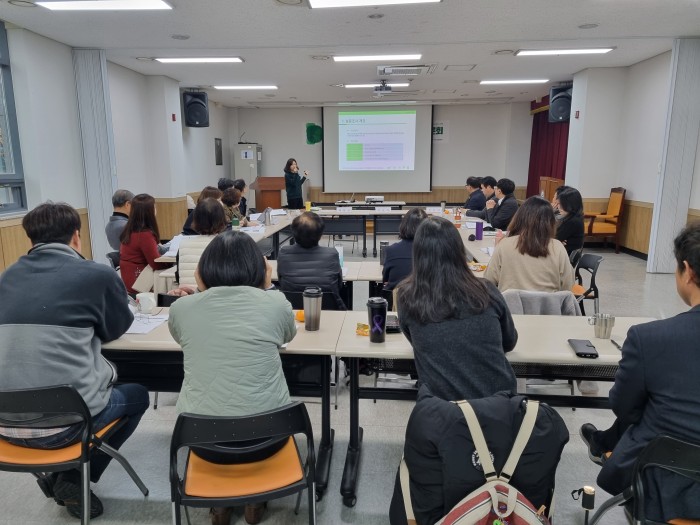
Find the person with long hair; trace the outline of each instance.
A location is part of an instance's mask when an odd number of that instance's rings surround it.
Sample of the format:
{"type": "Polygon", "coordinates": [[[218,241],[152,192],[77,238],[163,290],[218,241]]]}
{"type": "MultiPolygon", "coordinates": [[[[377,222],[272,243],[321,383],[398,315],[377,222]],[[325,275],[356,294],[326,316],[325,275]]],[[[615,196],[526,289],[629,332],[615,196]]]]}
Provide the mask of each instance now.
{"type": "Polygon", "coordinates": [[[288,208],[291,209],[302,209],[304,206],[302,195],[302,186],[305,181],[310,180],[307,171],[304,171],[304,176],[299,175],[299,170],[297,162],[294,158],[290,158],[286,163],[284,170],[285,183],[287,196],[288,208]]]}
{"type": "Polygon", "coordinates": [[[568,254],[569,254],[583,247],[584,241],[584,218],[582,197],[578,189],[567,187],[558,193],[557,199],[559,214],[561,218],[557,222],[555,238],[563,243],[568,254]]]}
{"type": "Polygon", "coordinates": [[[508,228],[508,235],[499,240],[483,277],[497,286],[500,291],[513,289],[548,292],[570,290],[574,282],[574,276],[567,252],[562,243],[554,238],[556,222],[551,204],[539,196],[534,196],[527,199],[515,214],[508,228]]]}
{"type": "Polygon", "coordinates": [[[500,292],[489,282],[474,276],[467,264],[467,256],[463,242],[452,222],[440,217],[428,217],[418,226],[413,243],[413,272],[397,288],[398,315],[401,328],[413,347],[419,382],[427,384],[434,395],[446,400],[456,400],[482,398],[500,391],[517,392],[515,375],[505,355],[515,347],[517,334],[511,315],[500,292]]]}
{"type": "MultiPolygon", "coordinates": [[[[281,346],[292,340],[296,333],[294,318],[291,306],[281,292],[267,289],[271,283],[271,268],[253,239],[245,233],[226,231],[213,239],[202,254],[195,275],[200,292],[180,298],[170,307],[169,328],[173,337],[182,347],[185,373],[176,411],[215,416],[244,416],[279,408],[291,402],[279,354],[281,346]]],[[[206,460],[221,463],[258,461],[273,454],[282,447],[283,443],[275,443],[253,457],[250,453],[220,454],[194,451],[206,460]]],[[[245,517],[248,524],[260,522],[264,504],[246,505],[245,517]]],[[[231,508],[212,509],[212,524],[229,524],[231,508]]]]}
{"type": "Polygon", "coordinates": [[[413,250],[413,241],[417,229],[422,221],[427,218],[427,214],[423,208],[413,208],[404,215],[401,221],[399,228],[399,242],[393,244],[387,247],[383,269],[383,276],[384,290],[389,291],[393,290],[402,280],[410,274],[412,270],[413,250]]]}
{"type": "MultiPolygon", "coordinates": [[[[197,199],[197,204],[203,200],[211,198],[220,201],[223,194],[217,187],[209,186],[205,186],[201,191],[197,199]]],[[[190,212],[183,226],[182,235],[197,235],[199,234],[193,226],[194,214],[190,212]]]]}
{"type": "Polygon", "coordinates": [[[169,264],[155,262],[161,255],[159,248],[160,235],[156,218],[155,199],[149,194],[140,194],[133,197],[131,204],[131,211],[126,225],[120,237],[121,244],[120,249],[120,270],[122,279],[129,293],[133,294],[137,293],[133,286],[141,272],[148,266],[155,270],[168,268],[169,264]]]}

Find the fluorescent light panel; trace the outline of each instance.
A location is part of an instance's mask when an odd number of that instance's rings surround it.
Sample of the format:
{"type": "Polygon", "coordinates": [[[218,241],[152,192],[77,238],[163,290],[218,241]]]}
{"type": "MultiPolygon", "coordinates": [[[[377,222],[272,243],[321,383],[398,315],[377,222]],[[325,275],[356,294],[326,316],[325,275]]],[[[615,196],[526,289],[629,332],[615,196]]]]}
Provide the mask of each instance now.
{"type": "Polygon", "coordinates": [[[241,58],[237,57],[210,57],[208,58],[204,57],[192,58],[155,58],[156,61],[163,63],[240,63],[244,61],[241,58]]]}
{"type": "Polygon", "coordinates": [[[386,61],[409,60],[420,60],[422,56],[421,54],[406,54],[404,55],[383,55],[351,56],[334,56],[333,60],[337,62],[345,62],[368,61],[386,61]]]}
{"type": "Polygon", "coordinates": [[[579,49],[555,49],[525,50],[520,50],[516,52],[516,56],[540,56],[563,55],[601,54],[605,54],[613,50],[615,48],[583,48],[579,49]]]}
{"type": "Polygon", "coordinates": [[[258,86],[212,86],[216,89],[221,90],[277,90],[279,87],[272,85],[260,85],[258,86]]]}
{"type": "MultiPolygon", "coordinates": [[[[343,86],[346,88],[372,88],[382,86],[378,83],[373,84],[350,84],[343,86]]],[[[387,83],[386,85],[390,87],[407,87],[411,84],[407,83],[387,83]]]]}
{"type": "Polygon", "coordinates": [[[431,3],[437,3],[442,1],[440,0],[309,0],[310,8],[317,8],[349,7],[368,6],[380,6],[406,4],[431,3]]]}
{"type": "Polygon", "coordinates": [[[550,80],[546,79],[526,79],[522,80],[484,80],[480,81],[480,85],[487,85],[510,84],[539,84],[546,83],[550,80]]]}
{"type": "Polygon", "coordinates": [[[173,8],[162,0],[77,0],[75,1],[37,1],[36,4],[51,10],[60,11],[89,10],[169,10],[173,8]]]}

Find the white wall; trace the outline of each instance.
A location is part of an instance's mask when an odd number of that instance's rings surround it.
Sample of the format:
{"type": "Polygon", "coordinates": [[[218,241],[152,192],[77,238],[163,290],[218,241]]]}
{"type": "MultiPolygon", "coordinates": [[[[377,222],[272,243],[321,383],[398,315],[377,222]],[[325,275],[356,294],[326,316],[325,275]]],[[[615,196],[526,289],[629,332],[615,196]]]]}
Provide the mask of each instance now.
{"type": "Polygon", "coordinates": [[[87,207],[81,142],[71,48],[65,45],[23,29],[10,27],[7,31],[21,151],[24,169],[28,203],[29,209],[46,200],[64,201],[77,208],[87,207]]]}
{"type": "Polygon", "coordinates": [[[527,186],[528,178],[531,143],[533,117],[530,113],[530,103],[518,103],[509,105],[510,111],[510,123],[508,137],[508,141],[506,147],[506,169],[505,176],[515,182],[516,186],[527,186]]]}
{"type": "Polygon", "coordinates": [[[691,195],[689,207],[696,210],[700,209],[700,136],[697,150],[694,168],[694,172],[691,195]]]}

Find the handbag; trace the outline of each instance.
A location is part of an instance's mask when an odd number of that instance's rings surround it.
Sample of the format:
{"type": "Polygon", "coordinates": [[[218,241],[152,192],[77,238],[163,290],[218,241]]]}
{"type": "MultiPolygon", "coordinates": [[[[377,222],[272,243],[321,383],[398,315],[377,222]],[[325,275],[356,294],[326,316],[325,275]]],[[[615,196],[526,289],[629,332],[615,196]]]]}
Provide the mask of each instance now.
{"type": "Polygon", "coordinates": [[[146,265],[140,272],[137,277],[137,278],[131,288],[139,292],[149,292],[153,290],[155,279],[155,274],[154,270],[149,266],[151,265],[146,265]]]}

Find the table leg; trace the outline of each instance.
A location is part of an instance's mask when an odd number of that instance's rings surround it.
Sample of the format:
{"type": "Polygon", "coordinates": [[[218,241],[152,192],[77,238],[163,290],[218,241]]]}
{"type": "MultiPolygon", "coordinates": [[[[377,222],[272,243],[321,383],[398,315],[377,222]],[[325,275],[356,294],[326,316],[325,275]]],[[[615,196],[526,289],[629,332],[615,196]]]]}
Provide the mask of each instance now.
{"type": "Polygon", "coordinates": [[[343,498],[343,504],[349,507],[353,507],[356,502],[356,489],[359,472],[359,466],[361,454],[361,446],[363,435],[363,430],[359,425],[359,358],[350,358],[350,435],[340,492],[343,498]]]}
{"type": "Polygon", "coordinates": [[[365,215],[362,216],[363,228],[363,253],[362,251],[363,258],[366,258],[367,254],[367,220],[365,215]]]}
{"type": "Polygon", "coordinates": [[[272,239],[273,248],[272,251],[272,259],[275,260],[278,258],[279,248],[279,231],[273,234],[272,239]]]}
{"type": "Polygon", "coordinates": [[[373,218],[374,231],[373,232],[373,255],[376,259],[377,253],[377,246],[378,224],[378,217],[376,214],[373,218]]]}
{"type": "Polygon", "coordinates": [[[334,431],[331,427],[331,405],[330,392],[331,356],[323,356],[322,361],[322,395],[321,397],[322,415],[321,441],[318,447],[316,467],[316,492],[319,500],[327,488],[328,484],[333,446],[334,436],[334,431]]]}

